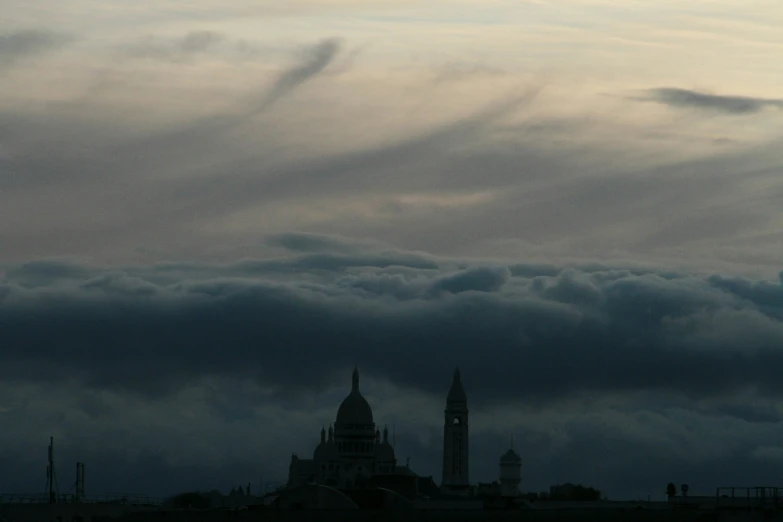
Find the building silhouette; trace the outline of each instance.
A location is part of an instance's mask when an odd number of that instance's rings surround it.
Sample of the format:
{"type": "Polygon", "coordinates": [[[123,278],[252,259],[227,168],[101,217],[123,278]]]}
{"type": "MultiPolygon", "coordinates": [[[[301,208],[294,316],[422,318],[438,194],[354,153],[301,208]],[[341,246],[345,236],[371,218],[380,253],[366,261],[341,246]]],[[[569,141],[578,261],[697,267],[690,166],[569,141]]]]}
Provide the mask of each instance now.
{"type": "Polygon", "coordinates": [[[501,496],[506,497],[514,497],[519,495],[519,487],[521,480],[521,457],[513,450],[513,439],[512,446],[500,459],[499,468],[500,466],[500,480],[501,496]]]}
{"type": "Polygon", "coordinates": [[[308,484],[318,484],[344,489],[361,488],[372,476],[394,473],[397,468],[394,450],[388,439],[388,428],[384,427],[383,434],[375,423],[370,405],[361,393],[359,385],[359,371],[356,367],[353,372],[351,391],[339,406],[334,426],[322,427],[319,443],[315,449],[312,459],[301,459],[296,454],[292,455],[289,470],[288,488],[292,488],[308,484]]]}
{"type": "MultiPolygon", "coordinates": [[[[339,406],[334,424],[321,429],[319,444],[315,447],[312,459],[304,459],[293,453],[290,461],[287,488],[292,489],[307,485],[321,485],[344,490],[354,490],[380,483],[388,484],[397,482],[414,484],[414,489],[419,489],[419,484],[425,484],[428,479],[423,480],[411,471],[408,465],[398,467],[394,449],[390,442],[388,428],[384,426],[383,433],[375,422],[371,406],[361,392],[359,370],[355,368],[352,375],[351,391],[339,406]]],[[[444,418],[443,463],[441,490],[445,493],[466,494],[470,491],[469,472],[469,414],[466,395],[458,367],[454,373],[452,383],[447,396],[444,418]]]]}

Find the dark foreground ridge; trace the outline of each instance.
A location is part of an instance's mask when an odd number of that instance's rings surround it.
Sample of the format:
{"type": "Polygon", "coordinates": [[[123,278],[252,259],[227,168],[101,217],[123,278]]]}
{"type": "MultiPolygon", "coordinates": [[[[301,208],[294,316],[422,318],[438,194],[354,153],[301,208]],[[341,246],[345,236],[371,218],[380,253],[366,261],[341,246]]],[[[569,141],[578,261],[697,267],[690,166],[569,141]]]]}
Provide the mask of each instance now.
{"type": "Polygon", "coordinates": [[[303,522],[311,520],[357,522],[396,521],[449,522],[454,520],[543,522],[556,520],[600,522],[750,522],[783,519],[780,500],[783,489],[771,488],[720,488],[714,497],[677,497],[665,502],[620,502],[616,501],[570,502],[545,501],[529,502],[498,502],[498,498],[468,499],[401,499],[390,504],[388,492],[381,488],[342,492],[320,485],[307,485],[282,494],[276,493],[259,498],[247,498],[251,503],[233,508],[193,507],[177,507],[169,504],[159,505],[133,504],[130,498],[125,503],[114,501],[87,501],[78,503],[4,502],[0,504],[0,522],[151,522],[156,521],[175,522],[238,521],[303,522]]]}

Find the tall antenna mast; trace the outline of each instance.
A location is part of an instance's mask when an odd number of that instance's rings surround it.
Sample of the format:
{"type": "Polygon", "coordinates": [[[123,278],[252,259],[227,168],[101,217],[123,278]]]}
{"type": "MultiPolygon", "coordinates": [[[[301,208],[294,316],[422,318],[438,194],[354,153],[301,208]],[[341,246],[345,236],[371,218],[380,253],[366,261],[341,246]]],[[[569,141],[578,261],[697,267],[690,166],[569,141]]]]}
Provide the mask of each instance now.
{"type": "Polygon", "coordinates": [[[76,497],[77,501],[83,501],[85,496],[85,489],[84,466],[84,462],[77,462],[77,470],[76,493],[76,497]]]}
{"type": "Polygon", "coordinates": [[[394,423],[393,426],[393,441],[392,443],[393,449],[396,449],[396,423],[394,423]]]}
{"type": "Polygon", "coordinates": [[[47,473],[48,491],[49,503],[54,504],[56,501],[55,487],[54,483],[55,477],[53,451],[53,437],[50,437],[50,444],[48,450],[48,462],[47,473]]]}

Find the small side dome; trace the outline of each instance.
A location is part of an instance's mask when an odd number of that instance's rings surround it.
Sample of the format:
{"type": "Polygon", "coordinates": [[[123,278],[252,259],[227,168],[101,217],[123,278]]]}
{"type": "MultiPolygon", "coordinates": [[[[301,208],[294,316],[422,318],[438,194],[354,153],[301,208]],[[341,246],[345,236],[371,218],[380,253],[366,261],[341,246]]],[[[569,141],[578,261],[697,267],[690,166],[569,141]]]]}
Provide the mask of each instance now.
{"type": "Polygon", "coordinates": [[[395,460],[395,456],[393,447],[387,442],[383,442],[376,445],[374,452],[375,459],[379,461],[391,461],[395,460]]]}
{"type": "Polygon", "coordinates": [[[340,457],[337,445],[334,441],[326,441],[328,442],[321,443],[317,446],[314,452],[313,460],[317,462],[322,462],[337,461],[340,457]]]}

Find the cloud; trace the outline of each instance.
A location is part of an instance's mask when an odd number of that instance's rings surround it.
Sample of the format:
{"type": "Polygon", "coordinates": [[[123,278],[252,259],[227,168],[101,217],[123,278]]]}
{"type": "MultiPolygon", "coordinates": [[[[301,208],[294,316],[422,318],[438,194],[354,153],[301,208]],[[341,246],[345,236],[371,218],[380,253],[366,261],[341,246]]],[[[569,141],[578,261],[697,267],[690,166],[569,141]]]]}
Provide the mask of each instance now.
{"type": "Polygon", "coordinates": [[[223,34],[215,31],[205,30],[196,30],[185,33],[182,37],[174,38],[149,37],[145,40],[123,48],[123,53],[130,57],[180,62],[187,61],[199,56],[219,51],[221,44],[226,43],[227,37],[223,34]]]}
{"type": "Polygon", "coordinates": [[[724,96],[677,88],[658,88],[649,90],[650,94],[648,99],[678,108],[687,108],[732,114],[750,114],[759,112],[767,108],[783,108],[783,100],[735,96],[724,96]]]}
{"type": "Polygon", "coordinates": [[[508,73],[499,68],[491,66],[480,62],[469,64],[470,63],[450,62],[440,67],[436,68],[435,77],[436,82],[468,80],[480,76],[486,76],[493,77],[505,75],[508,73]]]}
{"type": "Polygon", "coordinates": [[[44,286],[52,282],[64,279],[73,278],[88,278],[92,271],[75,260],[61,259],[42,259],[28,262],[22,265],[13,266],[8,268],[6,276],[11,278],[19,284],[26,287],[35,287],[44,286]]]}
{"type": "MultiPolygon", "coordinates": [[[[165,63],[127,61],[108,65],[102,88],[82,93],[72,85],[51,96],[60,100],[77,91],[79,103],[48,102],[46,116],[31,109],[44,93],[0,110],[0,157],[6,174],[0,204],[12,218],[0,224],[7,258],[19,260],[45,255],[94,255],[103,260],[135,256],[145,247],[147,260],[190,257],[229,259],[231,249],[240,256],[263,256],[261,236],[293,229],[352,237],[380,237],[403,248],[455,255],[480,254],[491,243],[520,241],[512,255],[529,254],[533,244],[539,259],[644,258],[651,252],[718,270],[717,263],[741,266],[741,273],[769,275],[777,268],[773,240],[753,241],[754,235],[779,233],[774,171],[780,166],[780,147],[714,147],[712,129],[690,128],[681,135],[700,136],[699,144],[675,138],[658,120],[616,124],[615,116],[658,109],[613,99],[614,108],[598,105],[587,115],[555,83],[542,90],[540,79],[520,79],[513,71],[488,81],[432,83],[432,70],[396,74],[358,64],[342,76],[333,75],[345,53],[339,39],[316,39],[288,64],[265,58],[240,64],[222,60],[196,60],[173,76],[165,63]],[[656,129],[676,145],[660,147],[638,131],[656,129]],[[28,208],[42,211],[28,217],[28,208]]],[[[212,31],[184,33],[163,44],[176,55],[231,52],[236,36],[221,24],[212,31]]],[[[735,128],[717,133],[734,137],[745,129],[735,128]]],[[[373,56],[387,52],[373,46],[373,56]]]]}
{"type": "Polygon", "coordinates": [[[305,50],[298,65],[292,67],[282,73],[265,95],[259,110],[263,110],[304,83],[321,73],[329,66],[340,51],[342,45],[339,39],[330,38],[323,40],[316,45],[305,50]]]}
{"type": "Polygon", "coordinates": [[[223,40],[224,36],[218,33],[211,31],[192,31],[185,35],[180,44],[181,49],[185,52],[201,52],[210,48],[222,40],[223,40]]]}
{"type": "Polygon", "coordinates": [[[757,459],[765,461],[779,461],[783,460],[783,448],[776,446],[762,446],[754,449],[752,453],[752,456],[757,459]]]}
{"type": "Polygon", "coordinates": [[[21,30],[4,34],[0,34],[0,64],[8,65],[22,58],[34,56],[56,48],[72,40],[72,38],[66,35],[44,30],[36,29],[31,29],[27,30],[21,30]]]}
{"type": "Polygon", "coordinates": [[[508,280],[511,272],[505,267],[496,268],[488,267],[478,267],[464,270],[440,278],[433,282],[431,289],[435,293],[446,292],[455,294],[459,293],[472,291],[487,292],[497,292],[508,280]]]}
{"type": "Polygon", "coordinates": [[[475,400],[492,403],[514,396],[551,400],[587,392],[674,391],[700,397],[717,397],[755,388],[776,396],[783,392],[776,374],[783,364],[783,293],[778,285],[727,278],[613,269],[493,266],[384,249],[329,251],[330,244],[345,244],[345,240],[292,235],[276,240],[300,249],[303,239],[307,244],[305,254],[222,265],[171,264],[107,270],[48,261],[9,268],[3,286],[0,319],[9,347],[2,355],[4,378],[56,379],[57,371],[96,389],[122,389],[155,395],[171,393],[194,378],[234,376],[257,379],[287,392],[318,389],[328,383],[330,374],[357,359],[373,374],[382,374],[397,384],[434,392],[429,375],[446,359],[474,369],[475,400]],[[499,359],[505,361],[503,371],[523,368],[530,374],[523,380],[505,382],[494,377],[499,359]],[[411,374],[410,358],[417,358],[420,369],[411,374]],[[303,356],[312,363],[304,367],[295,364],[303,356]],[[383,354],[393,354],[394,362],[384,360],[383,354]],[[317,252],[318,242],[328,248],[317,252]]]}
{"type": "Polygon", "coordinates": [[[351,252],[355,253],[364,249],[368,249],[377,248],[381,243],[377,241],[359,241],[337,236],[332,236],[320,234],[296,232],[288,232],[290,233],[275,234],[268,237],[266,241],[267,244],[281,247],[290,252],[342,252],[346,253],[351,252]]]}
{"type": "MultiPolygon", "coordinates": [[[[263,112],[306,82],[313,79],[327,67],[339,52],[340,44],[338,39],[325,39],[317,43],[305,47],[299,60],[285,67],[277,76],[271,87],[255,91],[231,104],[227,110],[194,119],[150,134],[138,139],[123,143],[117,152],[134,155],[138,149],[144,149],[151,158],[171,161],[184,152],[186,156],[191,157],[194,151],[212,146],[216,140],[225,136],[242,125],[250,123],[263,112]]],[[[191,33],[175,45],[176,49],[173,56],[182,56],[181,48],[189,48],[188,54],[210,47],[222,39],[219,34],[211,33],[191,33]]],[[[153,47],[149,50],[156,56],[171,56],[170,52],[153,47]]],[[[211,184],[214,180],[206,180],[211,184]]]]}

